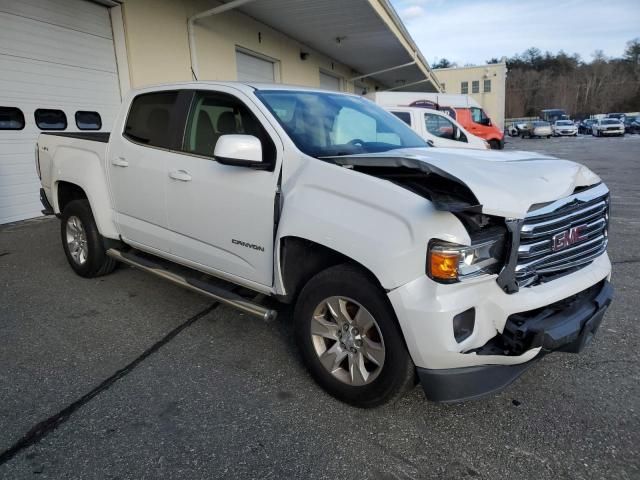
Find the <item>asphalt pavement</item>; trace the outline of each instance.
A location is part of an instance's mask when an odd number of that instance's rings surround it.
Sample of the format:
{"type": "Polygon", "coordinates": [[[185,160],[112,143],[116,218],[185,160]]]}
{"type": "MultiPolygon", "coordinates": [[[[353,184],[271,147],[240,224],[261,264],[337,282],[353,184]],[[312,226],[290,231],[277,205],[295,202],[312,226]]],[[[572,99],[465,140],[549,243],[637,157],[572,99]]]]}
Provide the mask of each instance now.
{"type": "Polygon", "coordinates": [[[505,391],[487,399],[447,406],[426,402],[419,386],[395,404],[367,411],[350,407],[325,394],[303,369],[292,336],[289,310],[283,309],[276,321],[266,323],[124,266],[109,276],[88,280],[76,276],[68,266],[60,245],[59,222],[53,217],[0,226],[0,478],[105,479],[205,478],[256,479],[308,478],[383,479],[640,479],[640,322],[639,269],[640,265],[640,135],[617,138],[507,139],[507,149],[539,150],[588,165],[606,181],[612,192],[611,254],[616,298],[594,342],[580,355],[558,354],[548,355],[505,391]]]}

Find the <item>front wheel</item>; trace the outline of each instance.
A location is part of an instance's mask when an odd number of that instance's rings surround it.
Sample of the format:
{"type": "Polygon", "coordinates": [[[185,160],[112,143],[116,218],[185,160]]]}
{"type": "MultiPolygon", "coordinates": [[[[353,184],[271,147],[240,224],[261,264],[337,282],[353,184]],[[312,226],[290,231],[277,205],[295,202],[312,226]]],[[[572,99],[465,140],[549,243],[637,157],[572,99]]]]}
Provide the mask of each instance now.
{"type": "Polygon", "coordinates": [[[415,368],[408,352],[393,311],[386,299],[384,291],[367,275],[357,268],[346,264],[329,268],[313,277],[302,290],[295,307],[295,321],[296,337],[304,362],[317,383],[333,396],[352,405],[364,408],[375,407],[399,397],[415,383],[415,368]]]}
{"type": "Polygon", "coordinates": [[[63,247],[68,261],[73,270],[79,275],[88,278],[96,277],[108,274],[114,270],[117,263],[114,259],[107,256],[104,247],[101,236],[98,230],[88,200],[74,200],[64,207],[61,219],[61,236],[63,247]]]}

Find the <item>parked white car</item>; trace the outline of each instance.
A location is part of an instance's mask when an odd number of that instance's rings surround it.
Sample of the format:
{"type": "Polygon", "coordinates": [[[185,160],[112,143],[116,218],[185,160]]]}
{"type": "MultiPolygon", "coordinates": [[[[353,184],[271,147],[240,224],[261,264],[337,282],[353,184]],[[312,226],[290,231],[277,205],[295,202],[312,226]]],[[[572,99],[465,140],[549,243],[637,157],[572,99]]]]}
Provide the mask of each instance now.
{"type": "Polygon", "coordinates": [[[553,135],[553,132],[550,123],[545,121],[535,121],[526,123],[524,127],[521,132],[521,137],[523,138],[527,137],[532,138],[540,138],[544,137],[549,138],[553,135]]]}
{"type": "Polygon", "coordinates": [[[558,120],[553,123],[552,128],[553,134],[555,137],[564,136],[578,136],[578,128],[574,122],[570,120],[558,120]]]}
{"type": "Polygon", "coordinates": [[[491,148],[488,142],[470,133],[466,130],[456,121],[448,115],[438,110],[428,109],[417,107],[383,107],[408,125],[424,139],[436,147],[462,148],[484,150],[491,148]]]}
{"type": "MultiPolygon", "coordinates": [[[[36,147],[36,167],[42,183],[41,198],[46,212],[60,216],[62,248],[72,269],[82,277],[95,277],[113,272],[117,262],[123,262],[261,318],[274,318],[273,300],[295,305],[292,316],[296,341],[309,371],[320,385],[336,398],[361,407],[371,407],[392,400],[414,386],[417,375],[429,399],[446,402],[476,398],[504,388],[544,355],[552,351],[579,352],[591,341],[612,298],[607,242],[609,191],[597,175],[577,163],[530,154],[525,158],[491,150],[432,148],[403,122],[370,101],[355,95],[269,84],[222,82],[188,82],[131,91],[123,102],[112,133],[42,133],[36,147]]],[[[250,362],[249,367],[259,372],[260,362],[250,362]]],[[[561,368],[560,362],[544,366],[561,368]]]]}
{"type": "Polygon", "coordinates": [[[603,118],[595,121],[592,125],[592,135],[600,137],[601,136],[624,136],[625,132],[625,128],[624,123],[620,120],[616,118],[603,118]]]}

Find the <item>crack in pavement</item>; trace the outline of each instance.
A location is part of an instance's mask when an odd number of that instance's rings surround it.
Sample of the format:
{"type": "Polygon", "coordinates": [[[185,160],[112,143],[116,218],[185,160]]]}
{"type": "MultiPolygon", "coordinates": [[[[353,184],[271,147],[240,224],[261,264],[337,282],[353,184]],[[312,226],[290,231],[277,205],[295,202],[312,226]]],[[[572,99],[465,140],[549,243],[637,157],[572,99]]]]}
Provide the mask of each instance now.
{"type": "Polygon", "coordinates": [[[0,453],[0,466],[8,462],[23,450],[36,444],[69,419],[72,414],[103,392],[107,390],[116,382],[130,373],[142,362],[172,340],[179,334],[197,321],[217,308],[220,304],[216,302],[176,327],[159,340],[128,364],[103,381],[89,392],[70,404],[59,412],[40,422],[33,427],[21,438],[6,450],[0,453]]]}

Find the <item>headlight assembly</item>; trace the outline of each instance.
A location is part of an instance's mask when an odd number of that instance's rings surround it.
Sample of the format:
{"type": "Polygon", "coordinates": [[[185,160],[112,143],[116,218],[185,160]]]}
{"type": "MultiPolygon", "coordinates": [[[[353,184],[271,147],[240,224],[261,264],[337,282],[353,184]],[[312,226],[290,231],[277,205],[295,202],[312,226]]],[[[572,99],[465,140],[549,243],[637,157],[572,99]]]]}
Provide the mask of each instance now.
{"type": "Polygon", "coordinates": [[[452,283],[465,280],[483,275],[497,274],[503,265],[504,251],[504,238],[496,238],[467,246],[436,240],[431,241],[428,248],[427,263],[427,273],[430,278],[441,283],[452,283]]]}

